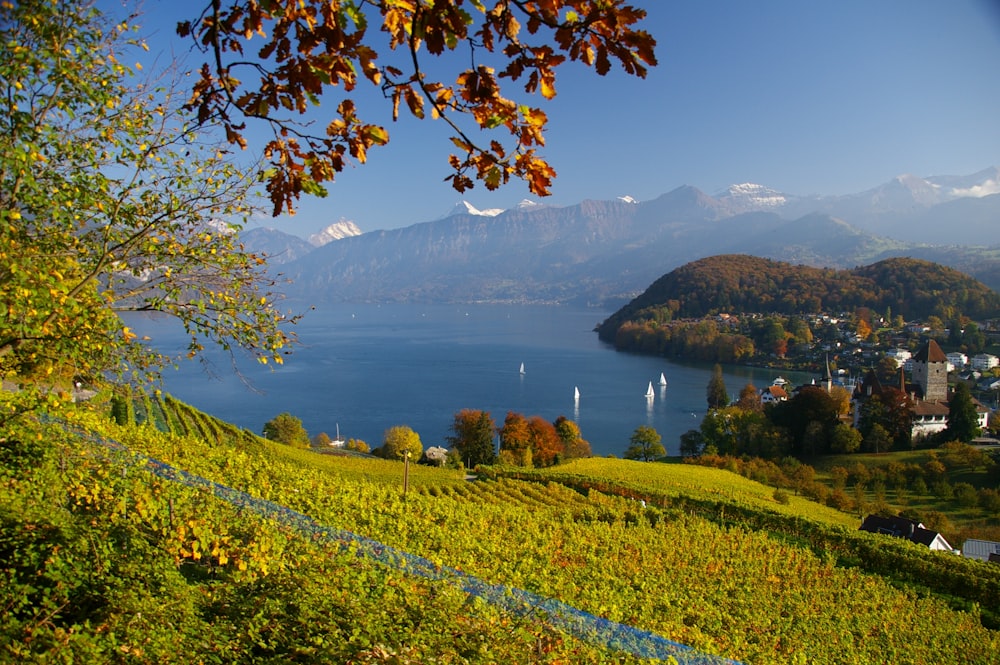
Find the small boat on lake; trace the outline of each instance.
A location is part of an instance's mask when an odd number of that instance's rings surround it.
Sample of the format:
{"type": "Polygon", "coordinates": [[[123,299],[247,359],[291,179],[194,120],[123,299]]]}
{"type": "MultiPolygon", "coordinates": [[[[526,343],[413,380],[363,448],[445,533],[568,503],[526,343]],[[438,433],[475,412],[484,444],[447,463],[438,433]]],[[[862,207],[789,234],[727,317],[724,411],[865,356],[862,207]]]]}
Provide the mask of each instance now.
{"type": "Polygon", "coordinates": [[[574,400],[578,401],[580,398],[580,392],[577,386],[574,389],[574,400]]]}
{"type": "Polygon", "coordinates": [[[650,381],[646,392],[645,395],[648,399],[652,399],[655,395],[653,387],[652,381],[650,381]]]}
{"type": "Polygon", "coordinates": [[[667,381],[664,374],[661,372],[659,380],[659,385],[661,386],[665,386],[667,385],[667,381]]]}
{"type": "Polygon", "coordinates": [[[523,361],[520,365],[519,372],[519,374],[524,375],[525,373],[525,367],[523,361]]]}

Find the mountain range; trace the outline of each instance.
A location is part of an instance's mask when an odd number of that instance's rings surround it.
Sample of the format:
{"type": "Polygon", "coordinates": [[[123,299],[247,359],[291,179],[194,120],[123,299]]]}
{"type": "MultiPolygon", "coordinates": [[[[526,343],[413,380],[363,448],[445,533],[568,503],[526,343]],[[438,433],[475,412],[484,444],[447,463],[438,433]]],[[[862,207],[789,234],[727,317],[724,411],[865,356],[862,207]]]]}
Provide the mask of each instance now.
{"type": "Polygon", "coordinates": [[[691,186],[681,186],[653,200],[640,202],[629,197],[558,207],[526,201],[509,210],[479,210],[464,201],[443,218],[396,229],[362,233],[345,219],[312,239],[318,246],[273,229],[251,229],[241,237],[247,249],[268,254],[270,264],[292,281],[286,290],[289,296],[310,301],[399,302],[541,302],[618,305],[636,295],[665,273],[692,260],[720,254],[746,254],[817,267],[848,268],[895,256],[910,256],[933,261],[964,271],[996,290],[1000,288],[1000,169],[995,167],[967,176],[901,177],[861,193],[838,196],[797,196],[750,183],[735,185],[713,196],[691,186]]]}

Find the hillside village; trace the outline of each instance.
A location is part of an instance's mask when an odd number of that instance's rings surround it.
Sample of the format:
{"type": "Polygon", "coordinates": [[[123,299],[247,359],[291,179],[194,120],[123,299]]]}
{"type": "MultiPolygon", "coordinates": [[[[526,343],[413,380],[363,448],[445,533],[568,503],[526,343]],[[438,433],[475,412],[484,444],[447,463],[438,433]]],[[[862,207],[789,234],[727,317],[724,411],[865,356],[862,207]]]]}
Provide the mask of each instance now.
{"type": "MultiPolygon", "coordinates": [[[[820,314],[807,318],[808,331],[803,339],[797,339],[789,331],[784,334],[794,342],[770,351],[762,351],[748,360],[747,364],[831,374],[830,379],[834,385],[841,385],[852,392],[872,373],[883,383],[899,387],[899,370],[910,376],[919,362],[927,362],[926,353],[931,352],[947,383],[965,382],[979,402],[996,410],[1000,393],[1000,332],[996,321],[968,322],[957,331],[942,327],[940,319],[913,322],[891,321],[881,315],[866,319],[861,315],[844,313],[838,316],[820,314]]],[[[714,317],[720,326],[736,331],[746,328],[736,316],[721,314],[714,317]]],[[[769,316],[751,315],[745,319],[774,322],[769,316]]],[[[769,390],[765,400],[780,399],[780,393],[769,390]]],[[[940,386],[932,393],[935,399],[944,399],[940,386]]],[[[793,325],[793,329],[801,336],[803,328],[793,325]]]]}
{"type": "MultiPolygon", "coordinates": [[[[952,451],[971,443],[991,452],[997,447],[995,414],[1000,371],[998,356],[985,351],[995,337],[990,321],[982,323],[985,333],[979,333],[977,324],[970,322],[956,335],[924,323],[910,323],[894,328],[886,318],[878,317],[879,335],[865,334],[865,320],[854,317],[815,316],[808,321],[826,336],[792,347],[782,357],[772,353],[771,365],[823,368],[821,376],[804,385],[794,386],[780,376],[772,384],[756,391],[762,407],[787,409],[784,417],[769,416],[772,421],[788,424],[787,410],[814,409],[815,399],[796,405],[794,400],[807,391],[823,392],[836,402],[836,392],[850,399],[849,407],[838,412],[839,427],[846,425],[865,434],[865,452],[886,452],[891,449],[946,446],[952,451]],[[884,450],[871,443],[873,420],[881,421],[875,427],[897,428],[896,432],[885,432],[884,450]],[[965,437],[957,433],[961,399],[965,399],[971,412],[965,437]],[[959,349],[945,353],[938,341],[963,341],[968,334],[971,344],[960,344],[959,349]],[[969,357],[970,347],[978,351],[969,357]]],[[[1000,564],[1000,542],[969,537],[956,548],[936,528],[929,528],[911,512],[897,514],[883,502],[878,511],[863,518],[859,530],[905,539],[932,549],[1000,564]]],[[[745,391],[728,406],[708,414],[700,432],[692,431],[681,451],[698,456],[708,454],[709,460],[728,444],[712,432],[721,414],[726,435],[740,438],[740,428],[747,429],[744,436],[752,436],[746,426],[739,424],[734,410],[748,409],[745,391]]],[[[737,317],[721,314],[715,320],[727,326],[740,326],[737,317]]],[[[817,427],[805,434],[818,437],[834,436],[817,427]]],[[[851,452],[832,444],[826,452],[851,452]]],[[[797,450],[823,452],[821,445],[797,450]]],[[[731,455],[740,452],[736,446],[724,451],[731,455]]],[[[812,411],[801,419],[818,417],[812,411]]],[[[988,465],[988,457],[974,453],[988,465]]]]}

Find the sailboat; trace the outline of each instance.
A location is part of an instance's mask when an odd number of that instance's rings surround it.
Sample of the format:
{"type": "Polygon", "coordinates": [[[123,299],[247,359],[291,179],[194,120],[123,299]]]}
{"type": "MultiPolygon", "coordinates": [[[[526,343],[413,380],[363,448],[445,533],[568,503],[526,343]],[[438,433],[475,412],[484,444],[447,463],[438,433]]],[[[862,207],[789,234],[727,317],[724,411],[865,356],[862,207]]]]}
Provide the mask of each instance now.
{"type": "Polygon", "coordinates": [[[336,438],[331,441],[330,444],[333,447],[342,447],[345,445],[345,441],[341,437],[339,433],[339,423],[337,423],[336,428],[336,438]]]}
{"type": "Polygon", "coordinates": [[[652,399],[654,396],[654,391],[652,382],[650,380],[647,390],[645,394],[648,399],[652,399]]]}
{"type": "Polygon", "coordinates": [[[526,374],[525,373],[525,367],[523,361],[520,365],[519,372],[522,375],[526,374]]]}
{"type": "Polygon", "coordinates": [[[574,400],[579,400],[580,398],[580,392],[577,386],[574,389],[574,400]]]}
{"type": "Polygon", "coordinates": [[[667,385],[667,381],[664,374],[661,372],[659,380],[659,385],[661,386],[665,386],[667,385]]]}

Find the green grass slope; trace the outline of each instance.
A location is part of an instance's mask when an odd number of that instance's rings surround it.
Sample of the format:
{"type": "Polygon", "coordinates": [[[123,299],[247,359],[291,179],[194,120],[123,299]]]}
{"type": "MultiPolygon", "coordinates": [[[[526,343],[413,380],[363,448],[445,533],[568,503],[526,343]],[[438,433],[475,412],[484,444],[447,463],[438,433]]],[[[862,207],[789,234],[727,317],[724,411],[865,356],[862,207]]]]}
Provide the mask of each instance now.
{"type": "MultiPolygon", "coordinates": [[[[863,561],[844,567],[850,552],[816,546],[803,534],[856,535],[824,512],[797,500],[780,507],[767,489],[722,471],[587,459],[525,479],[508,477],[518,471],[493,469],[486,479],[470,482],[454,471],[410,466],[410,494],[402,496],[402,465],[380,460],[319,455],[263,441],[170,400],[159,399],[160,425],[116,425],[102,409],[74,414],[76,431],[53,425],[26,426],[17,441],[4,441],[0,483],[0,660],[12,662],[401,663],[432,662],[629,662],[636,659],[570,637],[472,598],[457,585],[410,576],[221,501],[203,488],[186,487],[154,476],[134,458],[139,453],[293,509],[332,529],[344,529],[493,583],[520,588],[727,658],[756,663],[869,663],[994,662],[1000,635],[982,626],[974,601],[965,610],[885,576],[867,572],[863,561]],[[77,432],[86,431],[122,442],[130,452],[109,452],[77,432]]],[[[860,538],[892,563],[901,557],[934,573],[944,556],[871,537],[860,538]]],[[[992,567],[951,557],[972,584],[990,593],[992,567]]]]}

